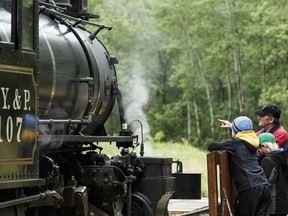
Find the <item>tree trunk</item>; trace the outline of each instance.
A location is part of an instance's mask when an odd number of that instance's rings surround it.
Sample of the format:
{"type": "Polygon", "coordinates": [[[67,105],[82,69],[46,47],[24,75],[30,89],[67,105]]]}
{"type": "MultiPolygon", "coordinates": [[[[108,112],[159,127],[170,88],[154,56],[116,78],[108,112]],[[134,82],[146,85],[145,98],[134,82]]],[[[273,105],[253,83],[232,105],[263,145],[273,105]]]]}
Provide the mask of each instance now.
{"type": "MultiPolygon", "coordinates": [[[[194,108],[195,118],[196,127],[197,135],[197,139],[199,143],[201,139],[200,121],[198,111],[198,106],[196,98],[194,96],[193,101],[194,108]]],[[[199,147],[199,144],[198,145],[199,147]]]]}
{"type": "MultiPolygon", "coordinates": [[[[238,97],[239,109],[241,115],[245,114],[244,113],[245,106],[244,105],[244,91],[242,81],[240,53],[240,47],[238,43],[235,43],[234,46],[234,52],[233,50],[234,56],[234,69],[236,74],[237,84],[238,97]]],[[[234,15],[233,0],[226,0],[226,4],[228,11],[228,16],[230,24],[231,31],[232,37],[233,38],[235,39],[236,31],[236,23],[234,17],[234,15]]]]}
{"type": "Polygon", "coordinates": [[[242,81],[242,77],[240,61],[240,49],[239,44],[236,44],[235,46],[234,55],[235,73],[236,73],[237,81],[238,98],[239,104],[239,110],[241,115],[244,115],[244,91],[242,81]]]}
{"type": "Polygon", "coordinates": [[[209,107],[210,121],[210,126],[212,139],[214,140],[215,135],[214,120],[214,113],[212,104],[211,99],[209,88],[205,75],[204,70],[205,72],[204,66],[203,66],[200,58],[197,52],[197,58],[201,74],[201,76],[203,80],[205,87],[207,99],[208,107],[209,107]]]}
{"type": "Polygon", "coordinates": [[[190,144],[191,138],[191,121],[190,108],[190,104],[187,104],[187,139],[190,144]]]}
{"type": "Polygon", "coordinates": [[[228,99],[228,115],[227,119],[230,120],[231,120],[232,114],[232,100],[231,85],[231,80],[228,66],[227,62],[225,62],[225,66],[227,74],[227,83],[228,99]]]}

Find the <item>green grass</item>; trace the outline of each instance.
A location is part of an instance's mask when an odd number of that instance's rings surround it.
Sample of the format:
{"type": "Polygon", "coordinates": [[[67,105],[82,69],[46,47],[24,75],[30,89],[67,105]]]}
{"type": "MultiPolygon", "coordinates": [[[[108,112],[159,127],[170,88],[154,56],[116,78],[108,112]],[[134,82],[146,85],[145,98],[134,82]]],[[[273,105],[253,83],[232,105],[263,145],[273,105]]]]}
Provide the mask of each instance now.
{"type": "MultiPolygon", "coordinates": [[[[208,196],[207,168],[207,152],[204,151],[190,145],[182,143],[168,143],[150,143],[152,144],[145,143],[145,152],[144,156],[165,157],[171,157],[174,161],[179,159],[183,165],[183,173],[201,173],[201,189],[203,198],[208,196]]],[[[113,144],[104,143],[100,143],[99,146],[103,147],[103,153],[107,154],[110,157],[116,155],[120,153],[120,149],[119,149],[113,144]]],[[[139,153],[140,149],[138,146],[135,150],[138,156],[140,155],[139,153]]],[[[172,171],[175,172],[176,170],[176,166],[172,165],[172,171]]]]}

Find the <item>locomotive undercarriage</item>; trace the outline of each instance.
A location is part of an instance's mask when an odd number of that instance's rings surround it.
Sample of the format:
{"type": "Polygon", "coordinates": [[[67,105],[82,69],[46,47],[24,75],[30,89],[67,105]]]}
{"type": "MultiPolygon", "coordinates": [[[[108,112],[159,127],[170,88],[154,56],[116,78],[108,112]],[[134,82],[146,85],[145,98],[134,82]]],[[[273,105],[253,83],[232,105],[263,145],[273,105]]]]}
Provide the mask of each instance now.
{"type": "MultiPolygon", "coordinates": [[[[45,179],[45,184],[40,187],[32,187],[11,191],[7,190],[7,194],[15,194],[7,200],[7,206],[12,206],[9,208],[0,208],[0,214],[4,212],[8,215],[43,216],[71,216],[75,215],[82,216],[91,216],[98,215],[102,216],[113,215],[117,216],[128,215],[142,216],[167,214],[167,208],[168,202],[175,188],[174,178],[167,173],[166,177],[153,177],[149,176],[145,163],[156,158],[137,157],[135,152],[129,152],[129,148],[124,146],[125,141],[129,140],[126,145],[130,146],[133,141],[133,137],[120,137],[119,135],[118,140],[122,149],[120,155],[110,158],[106,155],[101,153],[101,149],[95,144],[91,143],[71,142],[64,142],[61,148],[55,150],[43,151],[39,161],[40,173],[39,177],[45,179]],[[165,185],[164,187],[159,187],[159,183],[165,185]],[[9,204],[9,200],[14,200],[10,203],[9,204]],[[157,211],[162,213],[156,214],[157,211]]],[[[74,135],[60,135],[50,137],[66,140],[75,140],[74,135]]],[[[105,137],[87,136],[87,139],[103,139],[105,137]]],[[[117,144],[117,136],[113,138],[117,144]]],[[[43,139],[43,135],[40,135],[39,140],[43,139]]],[[[158,165],[163,166],[162,161],[158,165]]],[[[161,157],[160,160],[166,160],[161,157]]],[[[81,139],[85,139],[84,135],[81,139]]]]}
{"type": "MultiPolygon", "coordinates": [[[[132,196],[127,193],[127,188],[130,183],[135,177],[132,172],[136,160],[135,156],[128,153],[125,155],[115,157],[111,159],[104,154],[96,152],[95,149],[102,150],[94,143],[84,144],[80,142],[75,142],[73,136],[58,136],[57,139],[72,139],[73,142],[67,142],[62,143],[62,147],[56,150],[48,150],[45,156],[40,158],[40,177],[46,179],[46,184],[45,189],[60,191],[63,198],[60,204],[65,206],[64,211],[60,215],[93,215],[97,207],[98,215],[122,215],[122,209],[125,203],[123,203],[127,196],[132,196]],[[90,206],[91,210],[87,210],[90,206]],[[103,213],[99,214],[100,210],[103,213]]],[[[52,209],[49,210],[52,216],[57,210],[57,205],[54,204],[52,209]]],[[[97,143],[97,137],[89,136],[89,139],[94,139],[97,143]]],[[[81,137],[85,140],[85,135],[81,137]]],[[[34,213],[30,215],[38,215],[34,213]]],[[[34,208],[37,209],[37,204],[34,208]]]]}

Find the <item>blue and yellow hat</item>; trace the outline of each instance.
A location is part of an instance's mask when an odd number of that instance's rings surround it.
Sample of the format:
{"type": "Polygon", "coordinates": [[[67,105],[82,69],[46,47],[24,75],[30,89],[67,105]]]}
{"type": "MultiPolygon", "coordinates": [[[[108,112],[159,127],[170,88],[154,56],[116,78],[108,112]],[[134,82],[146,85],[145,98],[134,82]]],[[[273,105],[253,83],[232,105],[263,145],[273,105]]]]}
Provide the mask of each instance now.
{"type": "Polygon", "coordinates": [[[242,131],[246,131],[251,130],[253,129],[253,125],[251,119],[246,116],[241,116],[234,119],[234,121],[232,123],[232,130],[233,130],[235,134],[242,131]]]}

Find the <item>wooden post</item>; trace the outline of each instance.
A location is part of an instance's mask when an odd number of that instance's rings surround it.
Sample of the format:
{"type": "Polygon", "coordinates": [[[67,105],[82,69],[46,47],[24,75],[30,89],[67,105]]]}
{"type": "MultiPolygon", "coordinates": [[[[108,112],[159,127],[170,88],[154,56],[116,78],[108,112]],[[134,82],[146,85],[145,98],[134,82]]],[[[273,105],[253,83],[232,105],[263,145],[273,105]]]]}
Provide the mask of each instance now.
{"type": "Polygon", "coordinates": [[[230,174],[228,159],[228,153],[225,151],[213,151],[207,155],[208,182],[209,210],[209,215],[213,215],[218,216],[218,215],[225,216],[229,216],[234,215],[234,207],[233,209],[235,199],[237,194],[232,177],[230,174]]]}

